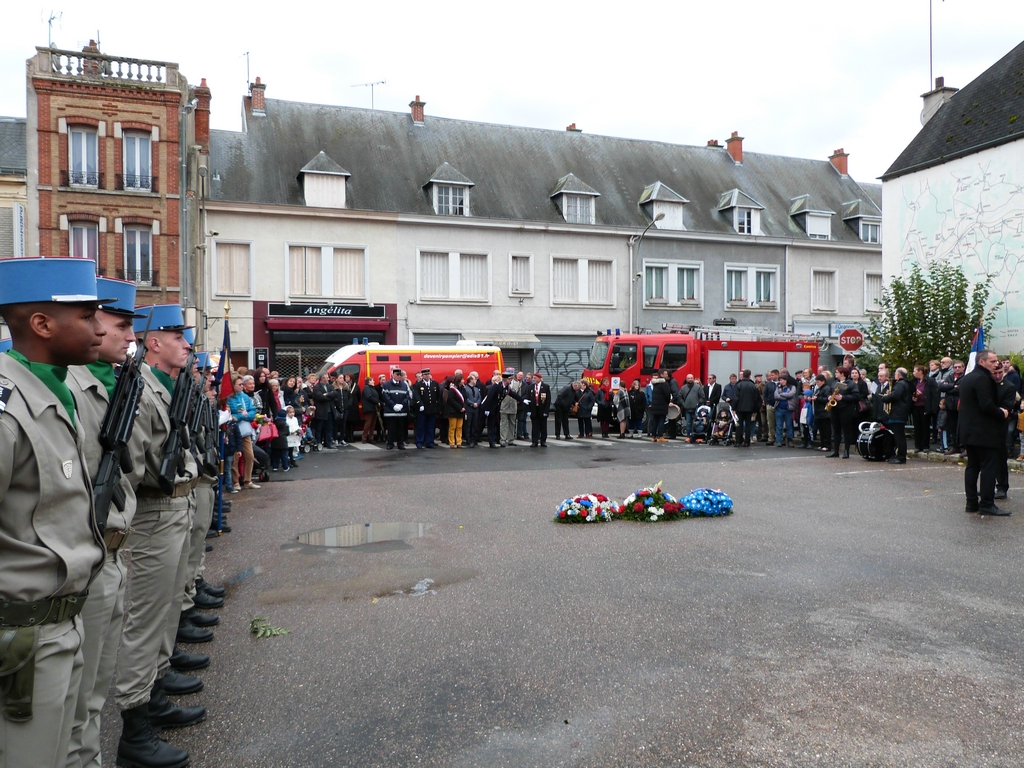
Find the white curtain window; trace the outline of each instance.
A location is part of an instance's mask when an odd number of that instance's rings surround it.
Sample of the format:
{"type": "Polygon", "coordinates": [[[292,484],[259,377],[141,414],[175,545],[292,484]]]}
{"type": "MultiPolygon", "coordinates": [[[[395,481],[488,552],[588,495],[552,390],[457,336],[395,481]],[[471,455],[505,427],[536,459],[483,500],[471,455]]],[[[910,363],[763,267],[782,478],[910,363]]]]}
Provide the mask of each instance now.
{"type": "Polygon", "coordinates": [[[882,310],[882,293],[883,283],[881,274],[865,274],[865,311],[870,312],[877,312],[882,310]]]}
{"type": "Polygon", "coordinates": [[[567,223],[588,224],[593,223],[593,198],[589,196],[565,194],[565,218],[567,223]]]}
{"type": "Polygon", "coordinates": [[[464,254],[459,254],[460,295],[462,299],[471,300],[486,300],[488,296],[487,256],[483,254],[464,254]]]}
{"type": "Polygon", "coordinates": [[[70,228],[70,256],[77,258],[87,258],[96,262],[98,256],[98,226],[91,223],[71,223],[70,228]]]}
{"type": "Polygon", "coordinates": [[[130,281],[145,285],[151,284],[153,279],[152,270],[152,236],[149,228],[127,227],[123,230],[125,257],[125,278],[130,281]]]}
{"type": "Polygon", "coordinates": [[[532,292],[532,260],[530,256],[518,256],[514,255],[511,257],[510,272],[510,292],[514,294],[528,294],[532,292]]]}
{"type": "Polygon", "coordinates": [[[612,303],[612,261],[597,261],[591,260],[588,264],[588,302],[593,303],[612,303]]]}
{"type": "Polygon", "coordinates": [[[123,139],[124,169],[123,185],[125,189],[137,189],[148,190],[152,187],[151,164],[151,139],[149,135],[133,134],[125,134],[123,139]]]}
{"type": "Polygon", "coordinates": [[[245,244],[216,243],[217,271],[217,287],[218,293],[226,294],[250,294],[250,261],[249,246],[245,244]]]}
{"type": "Polygon", "coordinates": [[[449,254],[445,252],[420,252],[420,297],[430,299],[444,299],[449,297],[449,254]]]}
{"type": "Polygon", "coordinates": [[[98,148],[96,131],[92,129],[78,128],[73,128],[68,131],[69,150],[69,181],[70,185],[98,186],[99,181],[98,168],[98,148]]]}
{"type": "Polygon", "coordinates": [[[861,238],[863,242],[872,243],[880,243],[880,224],[861,221],[861,238]]]}
{"type": "Polygon", "coordinates": [[[681,302],[688,301],[690,302],[698,300],[696,291],[698,270],[694,268],[679,267],[677,270],[677,300],[681,302]]]}
{"type": "Polygon", "coordinates": [[[465,215],[465,206],[466,188],[461,186],[441,185],[436,185],[437,205],[437,213],[440,215],[465,215]]]}
{"type": "Polygon", "coordinates": [[[835,311],[835,272],[829,271],[812,271],[812,310],[819,311],[835,311]]]}
{"type": "Polygon", "coordinates": [[[774,276],[775,272],[765,271],[756,271],[756,301],[759,303],[769,303],[774,301],[774,292],[773,288],[774,276]]]}
{"type": "Polygon", "coordinates": [[[354,297],[361,298],[365,296],[364,270],[365,266],[365,252],[361,249],[335,248],[333,253],[334,263],[334,295],[340,297],[354,297]]]}
{"type": "Polygon", "coordinates": [[[646,301],[666,301],[666,279],[667,267],[654,266],[650,266],[645,269],[646,295],[646,301]]]}
{"type": "Polygon", "coordinates": [[[552,270],[552,292],[553,300],[557,302],[578,302],[579,298],[579,262],[575,259],[553,259],[552,270]]]}
{"type": "Polygon", "coordinates": [[[746,281],[746,270],[727,270],[726,277],[727,301],[734,302],[745,301],[746,297],[745,283],[746,281]]]}
{"type": "Polygon", "coordinates": [[[736,229],[737,233],[744,234],[752,234],[753,226],[752,222],[753,218],[752,210],[740,208],[741,209],[737,209],[736,220],[737,224],[736,229]]]}
{"type": "Polygon", "coordinates": [[[289,250],[290,268],[290,290],[292,295],[321,296],[321,248],[313,247],[291,246],[289,250]]]}

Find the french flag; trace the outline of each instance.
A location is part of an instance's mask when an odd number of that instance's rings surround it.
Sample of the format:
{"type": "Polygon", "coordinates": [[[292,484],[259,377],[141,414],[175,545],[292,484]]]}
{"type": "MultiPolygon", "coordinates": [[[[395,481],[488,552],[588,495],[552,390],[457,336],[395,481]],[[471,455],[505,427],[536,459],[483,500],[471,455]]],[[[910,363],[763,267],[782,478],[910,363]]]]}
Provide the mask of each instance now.
{"type": "Polygon", "coordinates": [[[984,331],[982,327],[975,328],[971,346],[969,358],[966,368],[965,373],[970,373],[975,367],[976,363],[977,353],[984,349],[984,331]]]}

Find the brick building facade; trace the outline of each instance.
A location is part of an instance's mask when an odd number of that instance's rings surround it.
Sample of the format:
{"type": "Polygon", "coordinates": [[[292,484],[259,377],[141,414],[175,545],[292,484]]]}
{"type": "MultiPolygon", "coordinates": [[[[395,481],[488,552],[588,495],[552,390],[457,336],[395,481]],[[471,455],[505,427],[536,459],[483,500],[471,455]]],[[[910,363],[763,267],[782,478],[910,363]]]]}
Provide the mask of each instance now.
{"type": "Polygon", "coordinates": [[[208,145],[209,88],[191,88],[176,64],[104,55],[93,42],[80,52],[41,48],[28,63],[27,153],[29,213],[27,255],[75,256],[96,260],[98,274],[134,281],[139,285],[139,302],[178,302],[195,307],[196,284],[190,285],[189,266],[198,236],[198,209],[195,192],[198,164],[208,145]]]}

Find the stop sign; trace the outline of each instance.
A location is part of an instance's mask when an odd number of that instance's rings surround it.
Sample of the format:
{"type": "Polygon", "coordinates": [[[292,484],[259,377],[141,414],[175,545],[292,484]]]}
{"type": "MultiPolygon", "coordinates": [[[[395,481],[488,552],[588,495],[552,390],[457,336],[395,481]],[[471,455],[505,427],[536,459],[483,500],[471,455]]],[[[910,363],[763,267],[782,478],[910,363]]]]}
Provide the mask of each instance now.
{"type": "Polygon", "coordinates": [[[841,348],[850,352],[858,350],[863,345],[863,334],[859,330],[850,328],[842,332],[839,337],[839,344],[841,348]]]}

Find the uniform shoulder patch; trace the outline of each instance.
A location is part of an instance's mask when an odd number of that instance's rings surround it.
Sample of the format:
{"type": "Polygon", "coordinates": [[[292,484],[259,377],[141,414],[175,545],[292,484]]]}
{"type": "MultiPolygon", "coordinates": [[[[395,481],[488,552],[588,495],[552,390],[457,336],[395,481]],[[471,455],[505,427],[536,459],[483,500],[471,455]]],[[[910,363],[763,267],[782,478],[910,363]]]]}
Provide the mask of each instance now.
{"type": "Polygon", "coordinates": [[[15,387],[14,383],[6,378],[0,377],[0,414],[4,413],[11,395],[15,387]]]}

